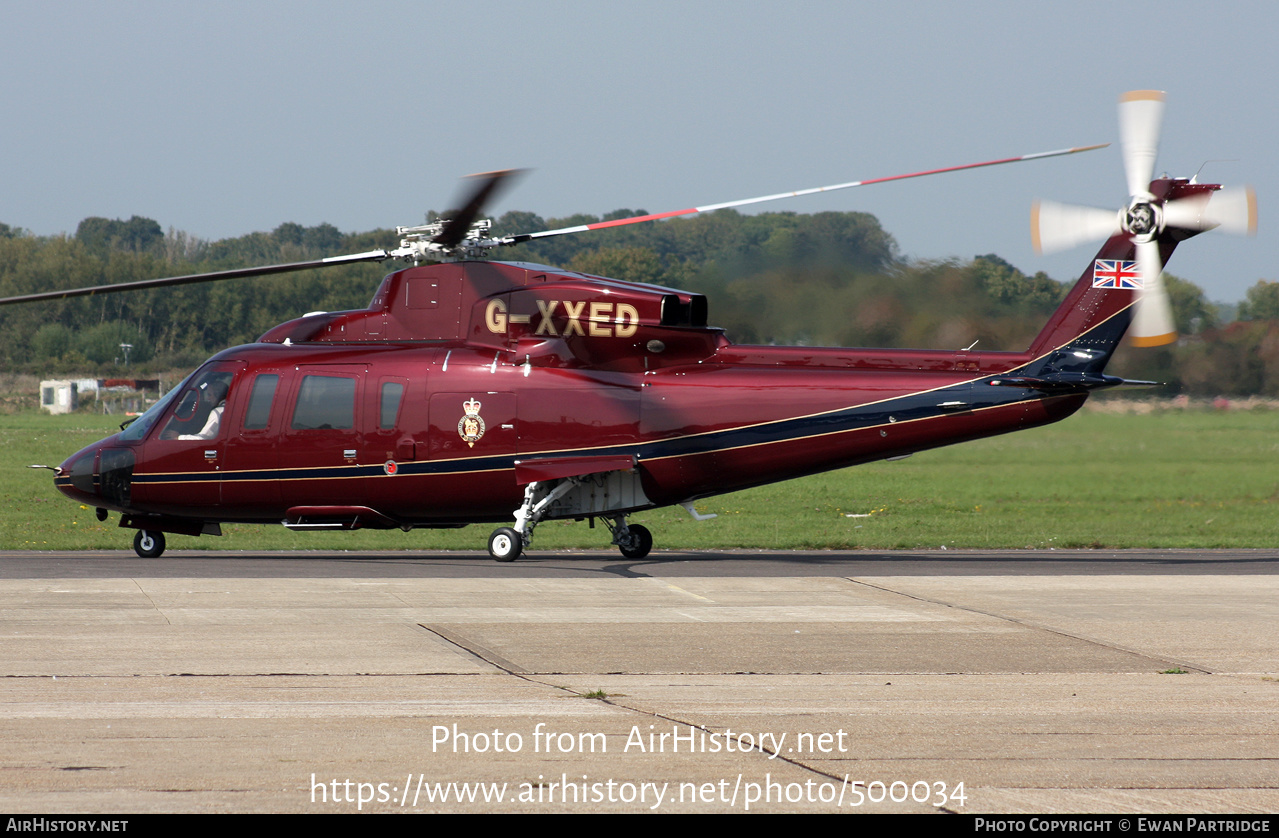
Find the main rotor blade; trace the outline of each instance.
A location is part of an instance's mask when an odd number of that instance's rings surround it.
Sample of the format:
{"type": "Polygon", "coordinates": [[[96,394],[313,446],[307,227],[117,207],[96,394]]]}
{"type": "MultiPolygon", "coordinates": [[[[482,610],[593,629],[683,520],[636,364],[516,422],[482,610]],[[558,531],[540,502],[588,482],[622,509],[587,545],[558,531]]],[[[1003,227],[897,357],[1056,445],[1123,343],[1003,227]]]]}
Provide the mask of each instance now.
{"type": "Polygon", "coordinates": [[[311,261],[179,276],[65,290],[54,291],[4,298],[0,298],[0,305],[87,296],[162,287],[275,274],[361,262],[385,260],[389,256],[385,251],[379,250],[357,254],[325,258],[311,261]]]}
{"type": "Polygon", "coordinates": [[[1143,347],[1164,345],[1176,341],[1176,331],[1170,301],[1162,277],[1162,267],[1158,241],[1137,243],[1138,266],[1142,276],[1142,289],[1138,297],[1134,316],[1130,329],[1131,339],[1134,345],[1143,347]]]}
{"type": "Polygon", "coordinates": [[[1123,148],[1124,164],[1130,196],[1148,196],[1156,160],[1165,98],[1162,91],[1138,90],[1122,94],[1119,101],[1119,119],[1121,142],[1123,148]]]}
{"type": "Polygon", "coordinates": [[[461,208],[453,212],[441,231],[432,241],[446,247],[453,247],[463,241],[475,220],[482,214],[484,207],[492,198],[501,185],[512,177],[524,173],[519,169],[510,169],[472,175],[466,179],[480,181],[461,208]]]}
{"type": "Polygon", "coordinates": [[[1088,241],[1109,238],[1122,230],[1117,211],[1046,201],[1036,201],[1032,206],[1031,222],[1032,242],[1036,253],[1052,252],[1070,248],[1088,241]]]}
{"type": "Polygon", "coordinates": [[[715,204],[667,212],[643,215],[534,233],[512,236],[509,243],[514,244],[535,239],[586,231],[627,225],[777,200],[931,175],[1071,154],[1103,148],[1110,144],[1100,144],[1082,147],[1076,147],[1001,159],[844,183],[715,204]]]}

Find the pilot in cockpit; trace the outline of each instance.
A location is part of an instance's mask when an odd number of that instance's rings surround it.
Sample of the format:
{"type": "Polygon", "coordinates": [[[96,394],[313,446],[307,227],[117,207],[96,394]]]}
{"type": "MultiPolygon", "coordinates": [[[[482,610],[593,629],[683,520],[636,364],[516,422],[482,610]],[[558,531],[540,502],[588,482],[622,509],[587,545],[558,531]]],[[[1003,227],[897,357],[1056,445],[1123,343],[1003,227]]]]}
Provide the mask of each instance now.
{"type": "Polygon", "coordinates": [[[193,440],[211,440],[219,435],[220,423],[229,389],[230,376],[225,373],[214,373],[205,376],[203,380],[184,392],[161,436],[162,439],[193,440]]]}
{"type": "Polygon", "coordinates": [[[177,437],[181,440],[207,440],[215,438],[218,434],[221,416],[225,408],[228,387],[224,381],[213,381],[207,385],[201,397],[203,405],[202,409],[208,411],[206,420],[201,430],[195,434],[182,434],[177,437]]]}

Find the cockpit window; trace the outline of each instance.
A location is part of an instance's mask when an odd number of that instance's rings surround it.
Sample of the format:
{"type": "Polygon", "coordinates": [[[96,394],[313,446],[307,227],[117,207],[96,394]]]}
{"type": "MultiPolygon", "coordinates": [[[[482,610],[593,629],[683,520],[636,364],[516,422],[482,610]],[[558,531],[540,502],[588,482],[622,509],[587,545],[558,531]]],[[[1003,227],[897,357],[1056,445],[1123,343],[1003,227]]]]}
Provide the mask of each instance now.
{"type": "Polygon", "coordinates": [[[161,439],[200,440],[210,440],[217,437],[221,429],[221,419],[233,374],[229,371],[209,371],[194,379],[190,385],[182,389],[170,418],[161,434],[161,439]]]}
{"type": "Polygon", "coordinates": [[[141,415],[129,424],[120,435],[121,440],[139,440],[145,437],[150,429],[178,395],[184,391],[196,373],[192,373],[177,386],[171,390],[141,415]]]}

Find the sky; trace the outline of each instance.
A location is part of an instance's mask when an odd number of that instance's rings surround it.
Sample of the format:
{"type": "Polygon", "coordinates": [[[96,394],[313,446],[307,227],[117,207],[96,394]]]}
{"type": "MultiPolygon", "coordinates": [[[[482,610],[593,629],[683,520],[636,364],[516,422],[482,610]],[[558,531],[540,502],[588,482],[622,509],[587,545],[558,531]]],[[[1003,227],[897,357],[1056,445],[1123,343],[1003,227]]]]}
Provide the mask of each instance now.
{"type": "Polygon", "coordinates": [[[1116,142],[1102,151],[775,202],[760,209],[797,212],[862,211],[877,216],[908,258],[965,260],[993,251],[1024,271],[1072,280],[1091,263],[1090,246],[1041,257],[1030,248],[1029,209],[1035,197],[1118,209],[1127,199],[1116,121],[1118,94],[1131,89],[1164,89],[1168,101],[1156,172],[1257,188],[1261,231],[1254,239],[1210,232],[1180,246],[1167,270],[1200,285],[1213,301],[1238,301],[1258,279],[1279,279],[1270,204],[1279,200],[1279,113],[1272,90],[1279,78],[1279,3],[1227,2],[1214,9],[1191,2],[750,2],[490,2],[479,4],[362,0],[358,2],[247,2],[65,2],[4,4],[0,44],[0,221],[42,235],[73,233],[82,218],[144,216],[207,240],[328,221],[347,233],[421,223],[426,210],[451,207],[462,175],[506,167],[532,170],[491,208],[494,215],[517,208],[549,218],[627,208],[657,212],[1080,145],[1116,142]]]}

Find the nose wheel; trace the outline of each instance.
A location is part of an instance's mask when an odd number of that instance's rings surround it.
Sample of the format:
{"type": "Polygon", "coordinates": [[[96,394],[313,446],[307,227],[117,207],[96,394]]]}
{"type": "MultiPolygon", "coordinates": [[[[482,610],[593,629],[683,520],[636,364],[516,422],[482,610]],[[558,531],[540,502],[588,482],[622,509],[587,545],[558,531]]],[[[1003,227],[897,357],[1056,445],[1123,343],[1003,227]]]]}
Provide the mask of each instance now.
{"type": "Polygon", "coordinates": [[[165,550],[166,542],[163,533],[157,531],[139,530],[135,535],[133,544],[135,551],[140,557],[149,559],[161,556],[165,550]]]}

